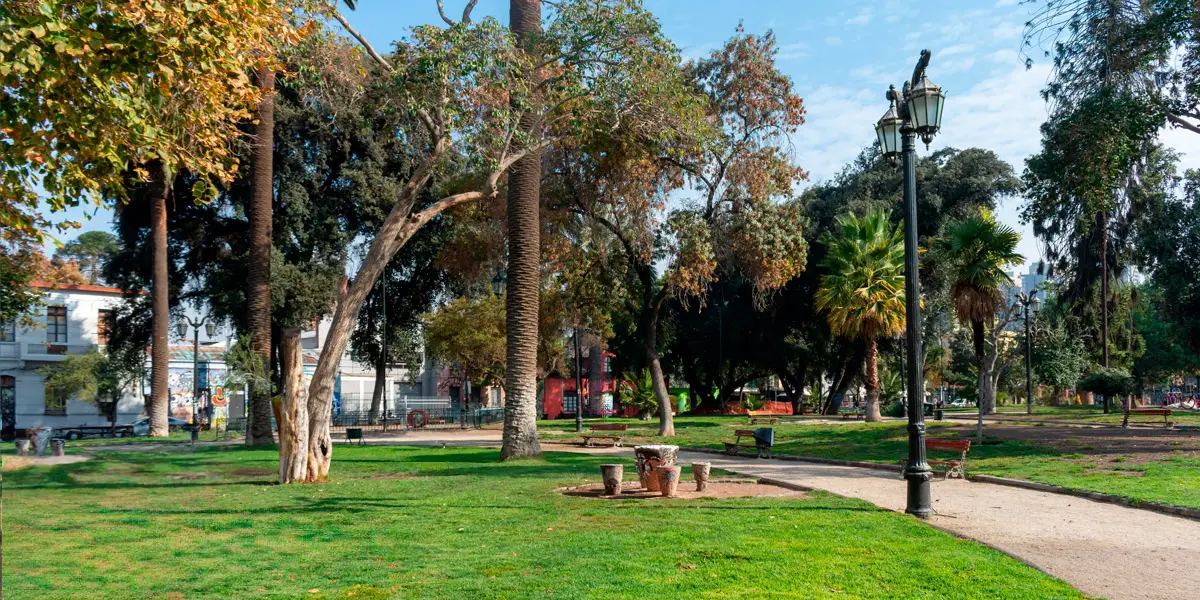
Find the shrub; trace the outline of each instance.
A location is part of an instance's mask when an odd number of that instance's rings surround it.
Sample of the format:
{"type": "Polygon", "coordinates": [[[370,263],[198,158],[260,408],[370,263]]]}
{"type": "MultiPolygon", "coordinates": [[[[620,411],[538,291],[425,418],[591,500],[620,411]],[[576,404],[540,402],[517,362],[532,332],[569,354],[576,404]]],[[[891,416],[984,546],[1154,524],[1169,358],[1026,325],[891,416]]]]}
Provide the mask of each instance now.
{"type": "Polygon", "coordinates": [[[1133,381],[1128,372],[1118,368],[1106,368],[1100,367],[1079,382],[1079,388],[1084,391],[1088,391],[1099,395],[1114,396],[1129,393],[1133,388],[1133,381]]]}
{"type": "Polygon", "coordinates": [[[885,416],[894,417],[904,417],[906,414],[905,408],[903,402],[898,400],[888,403],[882,411],[885,416]]]}

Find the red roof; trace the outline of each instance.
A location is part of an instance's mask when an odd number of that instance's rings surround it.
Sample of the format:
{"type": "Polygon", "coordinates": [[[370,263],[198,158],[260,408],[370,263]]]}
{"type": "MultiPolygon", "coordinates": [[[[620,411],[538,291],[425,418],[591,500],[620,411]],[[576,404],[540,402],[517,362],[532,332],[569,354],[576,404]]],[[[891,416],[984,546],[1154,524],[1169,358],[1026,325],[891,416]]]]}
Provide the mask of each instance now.
{"type": "Polygon", "coordinates": [[[89,284],[59,284],[36,281],[30,283],[29,286],[35,288],[98,293],[120,295],[124,294],[124,290],[114,287],[89,284]]]}

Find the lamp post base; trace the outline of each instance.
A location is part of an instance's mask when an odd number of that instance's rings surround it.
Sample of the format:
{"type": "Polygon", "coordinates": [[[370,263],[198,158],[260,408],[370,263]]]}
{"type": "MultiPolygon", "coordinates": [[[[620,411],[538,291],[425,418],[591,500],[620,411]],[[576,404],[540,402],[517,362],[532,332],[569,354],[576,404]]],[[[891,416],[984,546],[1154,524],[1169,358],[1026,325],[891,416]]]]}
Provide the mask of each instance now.
{"type": "Polygon", "coordinates": [[[903,475],[907,483],[907,506],[905,512],[922,519],[929,519],[932,515],[930,484],[933,476],[931,469],[926,465],[918,465],[905,469],[903,475]]]}

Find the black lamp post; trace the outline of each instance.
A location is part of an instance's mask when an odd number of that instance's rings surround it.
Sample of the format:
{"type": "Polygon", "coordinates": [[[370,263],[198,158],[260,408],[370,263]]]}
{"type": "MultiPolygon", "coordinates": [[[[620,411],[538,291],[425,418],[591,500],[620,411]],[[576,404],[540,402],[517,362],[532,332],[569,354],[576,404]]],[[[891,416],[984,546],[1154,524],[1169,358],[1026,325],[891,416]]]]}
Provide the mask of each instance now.
{"type": "MultiPolygon", "coordinates": [[[[582,358],[580,334],[580,329],[577,325],[574,329],[575,378],[575,392],[576,402],[575,421],[576,433],[582,433],[583,394],[582,393],[582,358]]],[[[589,373],[589,386],[591,383],[593,374],[589,373]]]]}
{"type": "Polygon", "coordinates": [[[1028,294],[1022,293],[1018,293],[1017,298],[1023,307],[1024,313],[1025,343],[1026,348],[1025,367],[1026,372],[1027,404],[1027,415],[1032,415],[1032,377],[1031,372],[1032,350],[1030,322],[1030,306],[1036,301],[1037,289],[1031,290],[1028,294]]]}
{"type": "Polygon", "coordinates": [[[884,157],[891,159],[903,157],[906,301],[907,391],[917,399],[907,403],[909,455],[904,477],[908,483],[906,512],[921,518],[929,518],[932,514],[930,488],[932,473],[925,456],[925,432],[923,400],[923,372],[917,227],[915,155],[916,138],[919,134],[927,147],[940,127],[945,96],[941,89],[929,82],[924,74],[932,53],[927,49],[922,51],[910,81],[906,82],[899,93],[892,85],[886,95],[891,107],[875,126],[884,157]]]}
{"type": "Polygon", "coordinates": [[[184,314],[183,319],[177,325],[177,332],[181,338],[186,339],[188,326],[192,326],[194,334],[193,359],[193,383],[191,428],[191,441],[193,445],[197,442],[199,425],[197,418],[197,397],[200,392],[198,374],[198,342],[200,327],[204,326],[208,337],[212,338],[215,334],[216,324],[206,318],[194,320],[184,314]]]}

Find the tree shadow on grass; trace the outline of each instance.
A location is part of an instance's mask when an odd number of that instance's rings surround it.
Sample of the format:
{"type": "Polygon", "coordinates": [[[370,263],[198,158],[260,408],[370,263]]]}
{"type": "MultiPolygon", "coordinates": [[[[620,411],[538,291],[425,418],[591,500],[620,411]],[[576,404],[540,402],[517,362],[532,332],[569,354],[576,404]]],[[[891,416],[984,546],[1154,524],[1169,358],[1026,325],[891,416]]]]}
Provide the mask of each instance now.
{"type": "MultiPolygon", "coordinates": [[[[381,510],[436,510],[444,513],[505,510],[528,511],[544,511],[552,507],[544,503],[458,503],[448,506],[441,497],[426,502],[401,500],[391,501],[353,497],[333,497],[311,498],[300,497],[288,504],[257,508],[221,508],[212,506],[201,508],[154,508],[104,509],[105,514],[133,516],[225,516],[286,515],[333,512],[351,514],[375,513],[381,510]]],[[[674,501],[654,500],[632,500],[607,504],[606,508],[616,511],[665,512],[685,510],[689,515],[709,511],[760,513],[764,512],[779,513],[851,512],[868,513],[889,511],[863,503],[848,506],[826,502],[822,499],[782,498],[773,500],[755,497],[756,504],[728,503],[739,499],[674,501]]],[[[590,502],[582,506],[593,509],[602,506],[590,502]]]]}

